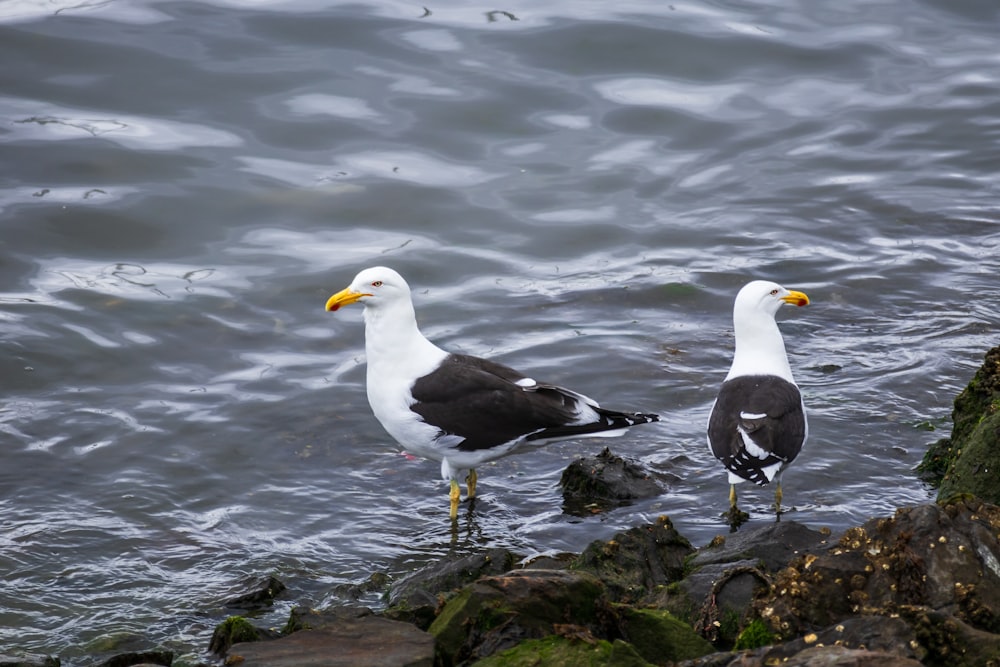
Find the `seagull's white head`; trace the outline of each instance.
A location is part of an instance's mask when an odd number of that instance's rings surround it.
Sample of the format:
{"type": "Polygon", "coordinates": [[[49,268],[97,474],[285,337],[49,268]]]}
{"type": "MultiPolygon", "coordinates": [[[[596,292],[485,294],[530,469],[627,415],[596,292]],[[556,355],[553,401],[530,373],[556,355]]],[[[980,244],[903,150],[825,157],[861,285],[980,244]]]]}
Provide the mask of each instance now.
{"type": "Polygon", "coordinates": [[[790,290],[776,283],[762,280],[755,280],[745,285],[737,295],[734,306],[734,313],[738,317],[742,314],[750,315],[751,313],[763,311],[773,317],[782,305],[789,304],[800,306],[809,305],[809,300],[805,293],[798,291],[790,290]]]}
{"type": "Polygon", "coordinates": [[[400,274],[390,268],[379,266],[365,269],[359,273],[348,287],[330,297],[326,303],[326,311],[336,311],[341,307],[355,303],[360,301],[366,308],[377,307],[384,303],[404,302],[409,301],[411,297],[410,287],[400,274]]]}

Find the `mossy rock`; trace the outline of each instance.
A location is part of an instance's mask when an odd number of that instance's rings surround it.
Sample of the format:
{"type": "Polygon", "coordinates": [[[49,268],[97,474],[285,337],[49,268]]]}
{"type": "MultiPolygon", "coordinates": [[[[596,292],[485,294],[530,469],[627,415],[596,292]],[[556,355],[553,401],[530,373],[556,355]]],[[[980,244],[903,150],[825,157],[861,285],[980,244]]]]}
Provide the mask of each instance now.
{"type": "Polygon", "coordinates": [[[955,400],[952,416],[953,428],[951,438],[940,441],[930,448],[919,468],[925,479],[933,483],[939,482],[938,500],[961,494],[971,494],[994,504],[1000,504],[1000,433],[1000,345],[987,352],[984,362],[968,385],[955,400]]]}
{"type": "Polygon", "coordinates": [[[694,550],[689,541],[676,530],[667,516],[660,516],[655,523],[636,527],[615,535],[610,541],[593,541],[570,566],[572,570],[589,572],[601,580],[607,588],[609,597],[614,601],[631,604],[648,601],[663,587],[680,580],[684,576],[686,559],[694,550]]]}
{"type": "Polygon", "coordinates": [[[660,664],[665,661],[674,662],[697,658],[716,651],[712,644],[697,634],[693,628],[668,612],[655,609],[641,609],[622,605],[618,610],[623,634],[628,641],[644,659],[660,664]]]}
{"type": "Polygon", "coordinates": [[[503,651],[526,639],[538,639],[558,632],[559,628],[571,627],[587,635],[608,636],[615,628],[615,617],[606,598],[604,588],[600,581],[588,574],[554,570],[519,570],[503,576],[485,577],[464,588],[447,603],[428,630],[435,637],[439,664],[447,665],[465,663],[503,651]]]}
{"type": "Polygon", "coordinates": [[[473,663],[473,667],[653,667],[653,664],[643,659],[633,646],[621,640],[611,642],[604,640],[589,641],[558,636],[550,636],[544,638],[529,640],[523,642],[514,647],[473,663]]]}
{"type": "Polygon", "coordinates": [[[746,649],[753,649],[771,645],[775,643],[776,639],[767,626],[761,619],[755,619],[746,626],[740,633],[736,640],[733,650],[738,651],[746,649]]]}
{"type": "Polygon", "coordinates": [[[217,655],[224,655],[232,645],[244,642],[251,642],[271,638],[271,634],[256,627],[245,618],[241,616],[230,616],[217,626],[213,633],[210,642],[209,651],[217,655]]]}

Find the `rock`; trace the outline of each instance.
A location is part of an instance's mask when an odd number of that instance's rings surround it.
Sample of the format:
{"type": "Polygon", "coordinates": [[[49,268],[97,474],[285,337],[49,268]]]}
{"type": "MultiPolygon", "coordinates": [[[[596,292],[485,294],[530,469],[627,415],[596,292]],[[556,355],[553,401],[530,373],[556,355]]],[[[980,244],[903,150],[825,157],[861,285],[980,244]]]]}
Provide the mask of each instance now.
{"type": "Polygon", "coordinates": [[[590,544],[572,565],[570,569],[591,573],[603,582],[611,599],[617,602],[633,603],[650,599],[655,596],[658,588],[680,580],[684,575],[685,559],[695,552],[689,541],[677,532],[668,517],[660,516],[655,523],[637,527],[616,535],[609,541],[596,541],[590,544]]]}
{"type": "Polygon", "coordinates": [[[374,593],[378,593],[385,590],[390,583],[391,579],[389,575],[384,573],[376,572],[370,575],[367,579],[359,583],[341,584],[333,588],[333,592],[339,597],[357,601],[362,597],[374,593]]]}
{"type": "Polygon", "coordinates": [[[429,630],[437,642],[439,664],[445,666],[463,664],[506,650],[527,639],[540,639],[553,634],[572,632],[585,638],[602,637],[614,632],[615,618],[601,582],[590,574],[572,571],[531,569],[514,571],[501,576],[484,577],[464,588],[447,603],[429,630]]]}
{"type": "Polygon", "coordinates": [[[173,661],[173,652],[169,651],[155,650],[157,651],[133,652],[125,653],[117,655],[100,663],[100,667],[140,667],[143,665],[153,665],[169,667],[173,661]]]}
{"type": "Polygon", "coordinates": [[[652,473],[644,468],[641,463],[614,455],[608,447],[595,457],[584,457],[573,462],[564,471],[560,480],[564,501],[563,509],[569,515],[584,516],[629,504],[632,500],[660,496],[665,490],[652,473]]]}
{"type": "Polygon", "coordinates": [[[360,664],[369,667],[434,667],[434,641],[432,636],[410,624],[369,615],[356,618],[344,618],[318,629],[299,631],[272,641],[234,644],[229,650],[226,663],[243,667],[355,667],[360,664]]]}
{"type": "Polygon", "coordinates": [[[244,581],[241,587],[248,591],[230,599],[225,603],[226,607],[238,609],[247,612],[256,611],[271,606],[276,596],[286,589],[285,585],[272,575],[267,577],[259,577],[244,581]]]}
{"type": "Polygon", "coordinates": [[[230,616],[216,627],[210,640],[209,651],[217,655],[225,655],[229,648],[236,643],[257,641],[274,638],[279,635],[273,631],[255,626],[242,616],[230,616]]]}
{"type": "Polygon", "coordinates": [[[1000,345],[988,351],[982,365],[969,384],[956,398],[952,415],[953,427],[951,438],[940,441],[928,451],[920,468],[925,477],[940,484],[938,499],[942,500],[957,494],[971,494],[991,503],[1000,504],[1000,484],[997,479],[1000,472],[1000,345]]]}
{"type": "Polygon", "coordinates": [[[755,602],[756,610],[778,636],[787,639],[832,625],[852,616],[877,614],[892,615],[907,607],[924,607],[947,611],[974,628],[994,633],[1000,631],[1000,508],[973,500],[962,499],[943,505],[926,505],[898,510],[892,519],[873,519],[861,527],[849,529],[837,543],[819,552],[798,557],[777,575],[768,595],[755,602]]]}
{"type": "Polygon", "coordinates": [[[757,526],[725,537],[718,537],[686,561],[690,572],[677,587],[682,596],[666,602],[667,606],[683,617],[691,620],[704,636],[721,647],[733,646],[742,631],[752,620],[751,606],[758,593],[768,588],[771,582],[770,575],[781,569],[796,555],[824,545],[826,541],[826,534],[794,522],[781,522],[757,526]]]}
{"type": "Polygon", "coordinates": [[[771,573],[776,572],[787,565],[795,555],[824,546],[830,533],[812,529],[793,521],[783,521],[756,526],[723,536],[718,537],[709,544],[698,551],[690,561],[690,567],[697,568],[710,564],[729,564],[744,561],[749,561],[771,573]]]}
{"type": "MultiPolygon", "coordinates": [[[[873,651],[865,649],[854,649],[836,645],[832,646],[818,646],[800,651],[781,663],[782,667],[920,667],[922,663],[916,660],[881,651],[873,651]]],[[[769,662],[766,657],[764,662],[758,663],[762,666],[780,663],[769,662]]]]}
{"type": "Polygon", "coordinates": [[[687,624],[665,611],[653,609],[642,609],[626,606],[618,607],[619,625],[624,639],[632,645],[638,654],[651,663],[660,664],[700,657],[715,651],[713,645],[701,637],[687,624]]]}
{"type": "Polygon", "coordinates": [[[456,560],[439,563],[418,570],[404,577],[392,585],[389,594],[389,607],[385,613],[386,617],[413,623],[422,629],[427,629],[433,621],[447,594],[483,576],[498,575],[511,570],[519,557],[505,549],[495,548],[483,553],[469,555],[456,560]]]}
{"type": "Polygon", "coordinates": [[[787,664],[793,657],[813,648],[827,646],[836,646],[848,649],[873,651],[902,658],[918,665],[927,652],[921,648],[916,640],[916,633],[913,627],[902,619],[884,616],[857,616],[814,633],[810,633],[781,645],[769,648],[761,653],[766,664],[787,664]]]}
{"type": "Polygon", "coordinates": [[[0,667],[60,667],[61,663],[59,658],[38,654],[34,654],[22,653],[17,655],[2,653],[0,656],[0,667]]]}
{"type": "Polygon", "coordinates": [[[619,640],[611,642],[604,640],[596,640],[588,641],[576,638],[567,638],[559,636],[552,636],[541,639],[527,640],[510,649],[473,663],[473,667],[579,667],[583,666],[620,667],[653,667],[651,663],[644,660],[631,645],[619,640]]]}
{"type": "Polygon", "coordinates": [[[996,664],[1000,653],[1000,636],[974,628],[947,613],[923,608],[908,608],[902,610],[902,616],[913,625],[917,639],[921,646],[927,650],[928,655],[924,660],[925,664],[938,665],[946,665],[950,667],[988,667],[996,664]]]}

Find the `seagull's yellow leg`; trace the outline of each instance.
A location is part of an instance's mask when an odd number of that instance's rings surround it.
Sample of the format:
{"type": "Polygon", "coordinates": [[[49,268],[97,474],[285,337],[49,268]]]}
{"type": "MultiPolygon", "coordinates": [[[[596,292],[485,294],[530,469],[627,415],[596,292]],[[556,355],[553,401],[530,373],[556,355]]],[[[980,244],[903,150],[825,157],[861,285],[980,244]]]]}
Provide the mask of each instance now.
{"type": "Polygon", "coordinates": [[[731,509],[735,509],[737,504],[737,497],[735,484],[731,484],[729,498],[731,509]]]}
{"type": "Polygon", "coordinates": [[[459,484],[456,480],[452,479],[450,489],[450,518],[454,520],[457,517],[458,507],[460,499],[460,488],[459,484]]]}
{"type": "Polygon", "coordinates": [[[467,497],[470,499],[475,498],[477,481],[478,477],[475,469],[471,469],[466,479],[467,487],[467,497]]]}
{"type": "Polygon", "coordinates": [[[780,513],[782,493],[781,483],[779,479],[776,484],[775,499],[775,508],[776,512],[780,513]]]}

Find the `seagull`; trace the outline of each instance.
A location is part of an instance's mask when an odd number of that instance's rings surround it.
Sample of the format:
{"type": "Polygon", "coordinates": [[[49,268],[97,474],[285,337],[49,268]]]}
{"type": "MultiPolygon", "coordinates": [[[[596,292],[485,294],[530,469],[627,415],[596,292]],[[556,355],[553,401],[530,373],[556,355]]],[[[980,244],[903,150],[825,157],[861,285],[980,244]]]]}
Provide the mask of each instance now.
{"type": "Polygon", "coordinates": [[[528,447],[570,438],[621,435],[628,427],[660,420],[656,414],[607,410],[587,396],[553,384],[541,382],[499,363],[469,355],[449,353],[428,340],[418,329],[410,288],[399,272],[380,266],[362,270],[348,287],[330,297],[325,306],[328,312],[359,302],[364,305],[368,400],[374,414],[386,431],[407,451],[424,458],[440,462],[442,478],[450,481],[450,517],[455,520],[460,497],[459,479],[465,474],[468,499],[475,498],[478,466],[528,447]]]}
{"type": "Polygon", "coordinates": [[[747,517],[737,509],[736,484],[747,481],[762,486],[775,481],[775,509],[779,519],[782,496],[781,476],[784,469],[798,456],[808,435],[808,426],[801,394],[792,374],[782,337],[775,320],[775,314],[784,304],[809,305],[807,294],[785,288],[774,282],[755,280],[745,285],[736,296],[733,312],[735,339],[735,352],[730,370],[721,387],[708,421],[708,443],[710,451],[727,468],[730,485],[730,522],[734,529],[747,517]]]}

